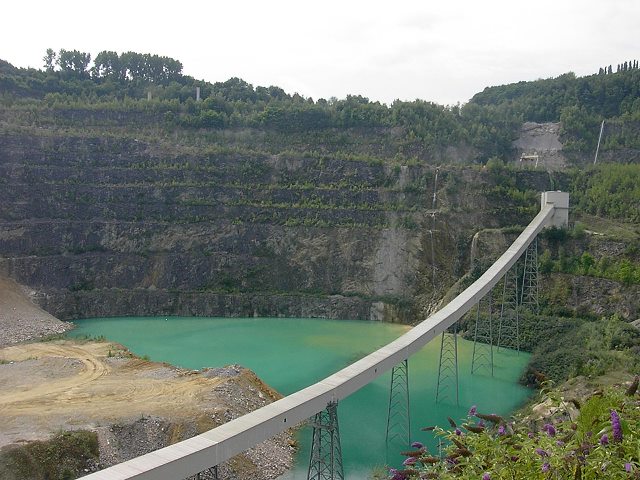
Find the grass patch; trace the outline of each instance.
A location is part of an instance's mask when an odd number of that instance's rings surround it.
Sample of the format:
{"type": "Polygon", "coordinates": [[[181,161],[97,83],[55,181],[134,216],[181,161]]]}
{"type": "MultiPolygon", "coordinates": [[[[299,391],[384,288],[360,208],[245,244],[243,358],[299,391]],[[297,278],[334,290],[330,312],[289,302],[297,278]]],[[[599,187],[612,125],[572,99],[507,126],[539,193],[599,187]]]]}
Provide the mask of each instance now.
{"type": "Polygon", "coordinates": [[[625,241],[632,241],[637,240],[640,236],[640,228],[638,224],[630,223],[625,223],[617,219],[613,220],[606,218],[599,217],[580,212],[572,212],[574,221],[579,221],[584,225],[586,229],[597,234],[602,234],[609,238],[625,241]]]}
{"type": "Polygon", "coordinates": [[[51,480],[69,480],[74,479],[85,473],[85,469],[95,469],[99,455],[97,435],[93,432],[80,430],[76,431],[59,433],[49,440],[31,442],[21,446],[4,448],[0,453],[0,478],[7,480],[44,479],[51,480]]]}

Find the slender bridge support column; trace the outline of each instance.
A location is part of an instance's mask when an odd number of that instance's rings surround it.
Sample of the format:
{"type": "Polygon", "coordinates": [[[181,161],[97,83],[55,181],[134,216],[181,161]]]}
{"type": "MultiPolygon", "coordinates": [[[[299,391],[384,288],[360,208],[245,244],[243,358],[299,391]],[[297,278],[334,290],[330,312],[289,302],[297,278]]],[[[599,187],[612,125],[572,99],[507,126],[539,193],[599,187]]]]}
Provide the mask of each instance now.
{"type": "Polygon", "coordinates": [[[522,286],[520,305],[524,308],[529,310],[536,315],[539,313],[539,303],[538,262],[537,236],[527,248],[525,255],[524,268],[522,286]]]}
{"type": "Polygon", "coordinates": [[[438,376],[436,392],[436,403],[447,400],[451,402],[455,400],[455,404],[459,405],[458,359],[457,340],[457,322],[450,328],[453,330],[452,334],[442,333],[441,340],[438,376]]]}
{"type": "Polygon", "coordinates": [[[409,446],[411,442],[410,413],[409,380],[408,360],[407,359],[392,368],[390,392],[386,433],[386,445],[388,446],[393,439],[398,438],[406,442],[406,446],[409,446]]]}
{"type": "Polygon", "coordinates": [[[520,351],[519,322],[519,288],[517,263],[506,273],[503,279],[503,286],[502,301],[500,309],[500,314],[497,345],[498,351],[502,348],[511,348],[520,351]]]}
{"type": "Polygon", "coordinates": [[[344,480],[343,464],[337,413],[337,402],[330,402],[324,410],[316,414],[312,422],[313,428],[311,454],[307,480],[344,480]]]}
{"type": "Polygon", "coordinates": [[[487,295],[479,300],[476,307],[476,317],[474,333],[474,342],[472,359],[471,374],[479,373],[482,369],[493,377],[494,371],[493,344],[494,346],[493,331],[492,306],[492,297],[493,291],[490,290],[487,295]],[[486,315],[483,311],[482,304],[486,303],[486,315]]]}

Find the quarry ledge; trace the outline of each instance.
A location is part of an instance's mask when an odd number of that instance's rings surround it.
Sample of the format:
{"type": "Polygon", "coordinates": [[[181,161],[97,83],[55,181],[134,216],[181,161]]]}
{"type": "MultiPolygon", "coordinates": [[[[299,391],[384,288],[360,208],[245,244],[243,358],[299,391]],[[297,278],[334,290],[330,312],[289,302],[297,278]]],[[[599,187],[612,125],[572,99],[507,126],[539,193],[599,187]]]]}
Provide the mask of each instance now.
{"type": "Polygon", "coordinates": [[[364,297],[335,294],[331,295],[298,293],[239,293],[193,292],[159,289],[117,289],[111,288],[79,291],[59,290],[47,290],[39,293],[37,300],[39,306],[58,318],[69,321],[80,318],[126,316],[164,316],[227,317],[287,317],[382,321],[398,323],[410,323],[414,317],[414,307],[410,300],[403,297],[389,296],[364,297]]]}

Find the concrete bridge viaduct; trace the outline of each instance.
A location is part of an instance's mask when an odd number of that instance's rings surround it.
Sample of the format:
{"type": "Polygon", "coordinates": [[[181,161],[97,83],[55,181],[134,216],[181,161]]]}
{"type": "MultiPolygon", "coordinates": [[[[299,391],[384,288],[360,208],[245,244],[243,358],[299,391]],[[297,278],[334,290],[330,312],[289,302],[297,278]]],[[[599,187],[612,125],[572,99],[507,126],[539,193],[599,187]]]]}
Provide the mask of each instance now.
{"type": "MultiPolygon", "coordinates": [[[[477,304],[505,275],[516,263],[545,226],[567,227],[568,221],[569,194],[561,192],[543,192],[541,198],[541,210],[514,242],[484,274],[448,304],[394,341],[321,381],[294,393],[282,399],[199,435],[84,477],[88,480],[177,480],[196,475],[217,465],[271,437],[315,415],[316,421],[326,418],[329,424],[314,426],[314,442],[316,437],[315,429],[330,428],[335,419],[337,402],[347,397],[395,366],[405,363],[408,358],[437,336],[444,332],[477,304]],[[319,412],[329,413],[327,417],[320,417],[319,412]]],[[[332,465],[319,465],[319,469],[327,467],[329,471],[321,471],[310,468],[309,479],[343,478],[340,458],[335,458],[333,449],[329,454],[332,465]]]]}

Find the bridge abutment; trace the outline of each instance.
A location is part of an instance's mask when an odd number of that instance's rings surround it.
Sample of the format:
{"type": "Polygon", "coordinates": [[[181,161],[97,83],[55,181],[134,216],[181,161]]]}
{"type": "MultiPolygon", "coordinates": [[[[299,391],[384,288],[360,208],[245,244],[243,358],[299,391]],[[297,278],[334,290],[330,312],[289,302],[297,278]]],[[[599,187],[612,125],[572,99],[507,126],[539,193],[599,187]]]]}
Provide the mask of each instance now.
{"type": "Polygon", "coordinates": [[[543,209],[546,205],[551,204],[554,206],[554,212],[547,226],[551,226],[559,228],[568,228],[569,210],[569,193],[558,191],[547,191],[542,193],[541,200],[541,206],[543,209]]]}

